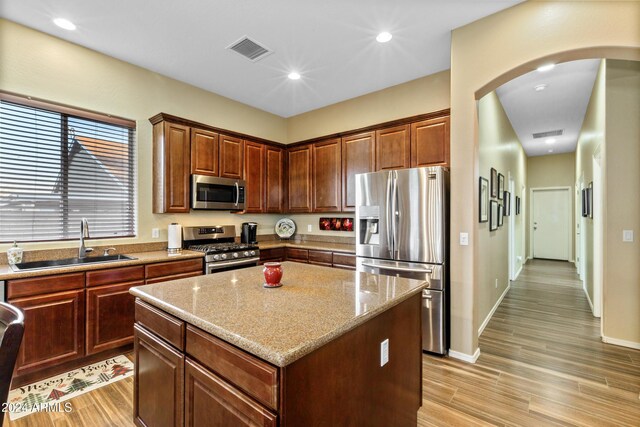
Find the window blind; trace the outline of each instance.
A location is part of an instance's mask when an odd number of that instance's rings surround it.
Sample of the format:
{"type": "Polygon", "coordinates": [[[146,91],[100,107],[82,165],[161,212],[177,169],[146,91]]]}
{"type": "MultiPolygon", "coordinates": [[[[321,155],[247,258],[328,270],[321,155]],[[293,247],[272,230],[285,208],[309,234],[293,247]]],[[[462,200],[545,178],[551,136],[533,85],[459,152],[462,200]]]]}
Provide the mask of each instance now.
{"type": "Polygon", "coordinates": [[[76,239],[79,235],[81,218],[89,219],[91,238],[135,236],[134,189],[134,149],[135,127],[96,119],[96,114],[92,113],[87,117],[69,112],[70,108],[43,108],[40,101],[36,105],[0,99],[0,242],[21,241],[46,241],[76,239]]]}

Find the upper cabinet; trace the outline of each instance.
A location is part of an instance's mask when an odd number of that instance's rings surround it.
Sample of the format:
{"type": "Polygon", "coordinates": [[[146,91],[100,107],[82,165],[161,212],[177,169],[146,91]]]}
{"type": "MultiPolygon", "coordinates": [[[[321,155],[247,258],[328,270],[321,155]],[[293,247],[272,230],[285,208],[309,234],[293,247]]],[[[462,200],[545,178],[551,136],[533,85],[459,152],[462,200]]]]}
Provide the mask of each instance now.
{"type": "Polygon", "coordinates": [[[191,173],[203,175],[218,176],[219,172],[218,166],[219,162],[219,136],[217,133],[195,128],[191,128],[191,173]]]}
{"type": "Polygon", "coordinates": [[[153,158],[154,166],[153,189],[153,213],[188,213],[190,208],[189,200],[190,148],[190,127],[165,121],[153,124],[153,158]]]}
{"type": "Polygon", "coordinates": [[[284,183],[284,150],[280,148],[271,146],[266,146],[265,202],[265,212],[272,213],[281,213],[285,211],[284,202],[285,201],[284,192],[285,188],[284,183]]]}
{"type": "Polygon", "coordinates": [[[355,174],[374,172],[376,156],[375,147],[376,143],[375,132],[368,132],[342,138],[342,211],[354,211],[356,199],[355,190],[355,174]]]}
{"type": "Polygon", "coordinates": [[[410,125],[402,125],[381,129],[376,131],[376,170],[398,169],[410,167],[410,161],[411,157],[410,150],[410,125]]]}
{"type": "Polygon", "coordinates": [[[339,212],[341,209],[341,195],[342,183],[341,178],[342,174],[341,155],[341,140],[338,138],[315,143],[312,147],[313,176],[312,181],[312,204],[314,212],[339,212]]]}
{"type": "Polygon", "coordinates": [[[250,141],[245,141],[244,164],[244,174],[246,183],[245,198],[245,211],[248,213],[262,213],[265,209],[264,203],[265,175],[265,145],[250,141]]]}
{"type": "Polygon", "coordinates": [[[220,176],[226,178],[243,179],[244,157],[244,142],[241,138],[220,134],[220,176]]]}
{"type": "Polygon", "coordinates": [[[411,167],[431,166],[438,165],[449,166],[449,161],[450,144],[449,139],[449,126],[450,120],[448,116],[412,123],[411,128],[411,167]]]}
{"type": "Polygon", "coordinates": [[[312,174],[312,145],[303,145],[292,148],[287,151],[288,157],[288,212],[312,212],[311,190],[312,174]]]}

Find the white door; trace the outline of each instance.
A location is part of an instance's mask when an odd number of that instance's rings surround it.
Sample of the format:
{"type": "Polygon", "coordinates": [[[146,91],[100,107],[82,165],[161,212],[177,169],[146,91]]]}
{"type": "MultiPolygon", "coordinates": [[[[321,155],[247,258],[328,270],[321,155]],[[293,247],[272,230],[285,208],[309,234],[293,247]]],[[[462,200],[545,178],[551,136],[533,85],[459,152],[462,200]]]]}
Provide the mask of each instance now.
{"type": "Polygon", "coordinates": [[[532,224],[533,258],[564,260],[569,260],[570,208],[570,189],[534,189],[532,201],[532,224]]]}

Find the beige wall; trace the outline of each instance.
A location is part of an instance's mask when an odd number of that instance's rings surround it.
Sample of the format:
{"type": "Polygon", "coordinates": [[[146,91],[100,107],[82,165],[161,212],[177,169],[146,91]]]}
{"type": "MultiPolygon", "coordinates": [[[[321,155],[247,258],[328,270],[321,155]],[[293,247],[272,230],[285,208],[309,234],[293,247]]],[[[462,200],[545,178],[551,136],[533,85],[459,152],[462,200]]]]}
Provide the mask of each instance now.
{"type": "MultiPolygon", "coordinates": [[[[570,187],[573,195],[575,182],[575,167],[576,157],[575,152],[552,155],[528,157],[527,162],[527,180],[529,188],[556,187],[570,187]]],[[[529,216],[527,216],[526,232],[527,250],[527,257],[531,257],[530,231],[531,231],[529,216]]],[[[570,213],[572,230],[575,230],[575,202],[572,196],[572,200],[570,213]]],[[[571,243],[571,249],[569,255],[569,261],[575,261],[575,244],[572,232],[571,243]]]]}
{"type": "Polygon", "coordinates": [[[639,241],[640,223],[640,108],[640,62],[606,60],[606,126],[604,200],[606,212],[604,234],[604,281],[603,334],[606,340],[622,340],[640,346],[640,245],[639,241]],[[622,234],[625,229],[635,231],[634,242],[622,242],[622,234]]]}
{"type": "Polygon", "coordinates": [[[450,104],[450,72],[447,70],[345,101],[289,118],[287,123],[288,129],[288,142],[294,142],[301,141],[317,137],[364,127],[397,119],[449,108],[450,104]]]}
{"type": "Polygon", "coordinates": [[[591,57],[614,56],[622,58],[640,58],[640,2],[543,2],[529,1],[515,6],[452,31],[451,62],[451,109],[452,113],[451,134],[451,228],[452,242],[457,242],[459,232],[470,233],[470,246],[451,245],[451,349],[467,357],[475,354],[478,348],[476,312],[479,280],[479,254],[483,249],[477,240],[479,231],[477,220],[478,210],[473,201],[477,200],[477,184],[479,176],[477,94],[482,91],[483,95],[516,76],[531,71],[548,60],[568,60],[591,57]]]}
{"type": "MultiPolygon", "coordinates": [[[[583,186],[587,187],[589,183],[593,181],[593,157],[597,152],[604,153],[605,145],[606,94],[606,62],[604,59],[600,65],[589,103],[586,112],[576,149],[575,182],[582,180],[583,186]]],[[[594,252],[593,241],[593,219],[579,217],[582,225],[582,241],[584,245],[583,260],[585,273],[583,279],[585,288],[590,300],[594,302],[593,259],[594,252]]],[[[581,200],[579,199],[574,201],[581,208],[581,200]]]]}
{"type": "MultiPolygon", "coordinates": [[[[478,101],[479,163],[480,175],[488,180],[491,186],[490,169],[494,168],[505,176],[505,188],[507,191],[510,178],[514,181],[514,195],[522,198],[527,185],[527,158],[520,142],[495,92],[490,92],[478,101]]],[[[504,217],[503,226],[494,231],[489,231],[489,223],[478,223],[477,243],[482,249],[478,257],[478,272],[477,325],[482,324],[509,285],[508,246],[510,217],[504,217]]],[[[524,209],[520,215],[515,215],[515,203],[510,209],[514,219],[515,247],[515,255],[520,258],[515,271],[520,269],[524,261],[524,209]]]]}
{"type": "MultiPolygon", "coordinates": [[[[152,174],[152,127],[148,119],[161,111],[204,123],[280,142],[286,142],[286,120],[282,118],[118,60],[5,20],[0,20],[0,89],[128,118],[137,121],[137,171],[138,237],[131,239],[92,241],[92,244],[115,244],[152,241],[151,228],[161,228],[160,240],[167,240],[166,228],[169,223],[178,222],[187,225],[221,223],[238,225],[246,220],[254,220],[260,223],[259,234],[272,233],[274,224],[280,215],[232,215],[227,212],[196,212],[175,215],[152,214],[151,200],[152,174]]],[[[52,248],[70,246],[69,242],[39,244],[22,244],[25,249],[44,247],[52,248]]],[[[9,245],[0,245],[0,251],[6,250],[9,245]]]]}

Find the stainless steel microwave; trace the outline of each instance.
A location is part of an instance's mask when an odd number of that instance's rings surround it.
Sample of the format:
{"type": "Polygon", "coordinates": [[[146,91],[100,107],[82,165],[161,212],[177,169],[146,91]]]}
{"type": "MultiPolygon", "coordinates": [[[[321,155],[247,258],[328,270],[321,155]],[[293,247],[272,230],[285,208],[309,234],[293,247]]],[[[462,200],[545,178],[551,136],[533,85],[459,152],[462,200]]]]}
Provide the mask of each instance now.
{"type": "Polygon", "coordinates": [[[192,209],[218,210],[245,210],[245,181],[243,180],[225,178],[193,174],[191,184],[191,205],[192,209]]]}

